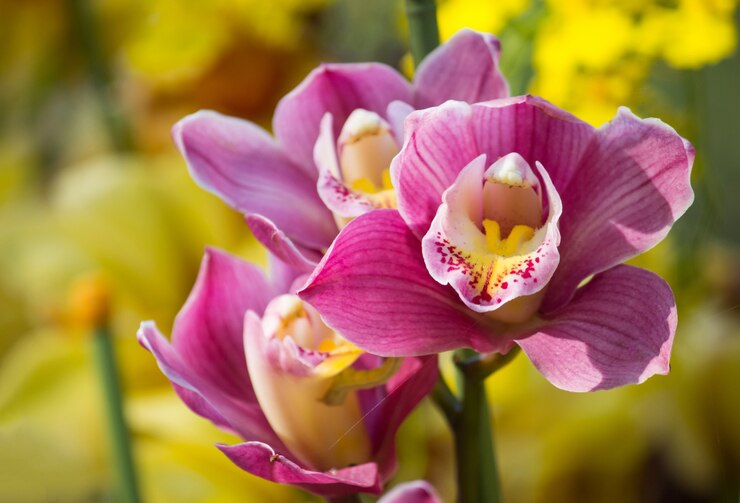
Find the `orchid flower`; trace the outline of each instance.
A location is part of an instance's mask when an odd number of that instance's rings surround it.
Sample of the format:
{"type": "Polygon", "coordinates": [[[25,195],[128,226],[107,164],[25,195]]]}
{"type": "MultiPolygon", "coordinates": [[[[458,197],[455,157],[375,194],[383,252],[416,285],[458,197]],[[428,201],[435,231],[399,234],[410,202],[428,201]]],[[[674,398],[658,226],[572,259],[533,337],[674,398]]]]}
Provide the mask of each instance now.
{"type": "Polygon", "coordinates": [[[256,267],[218,250],[207,250],[194,289],[176,319],[171,343],[159,332],[153,322],[144,322],[138,334],[139,342],[154,355],[159,366],[185,404],[196,413],[246,440],[242,444],[217,446],[237,465],[252,474],[275,482],[294,485],[323,496],[332,497],[364,492],[379,494],[383,484],[395,470],[395,434],[402,421],[432,388],[437,376],[436,358],[383,359],[363,352],[323,324],[315,310],[289,292],[296,273],[275,260],[272,278],[268,278],[256,267]]]}
{"type": "Polygon", "coordinates": [[[675,301],[669,285],[654,273],[621,263],[657,244],[694,200],[689,181],[694,149],[670,127],[656,119],[640,119],[625,108],[598,130],[542,99],[524,96],[470,105],[455,101],[412,113],[406,118],[404,146],[392,163],[391,174],[398,210],[379,210],[359,216],[343,229],[299,295],[317,308],[327,323],[361,348],[383,356],[420,355],[467,347],[483,352],[507,353],[517,343],[538,369],[554,386],[573,391],[588,391],[641,382],[653,375],[667,373],[676,323],[675,301]]]}
{"type": "Polygon", "coordinates": [[[312,270],[341,227],[354,217],[373,209],[395,207],[395,197],[390,185],[389,164],[401,146],[403,118],[415,108],[425,108],[452,99],[475,102],[508,96],[508,85],[498,69],[499,41],[491,35],[464,30],[428,56],[419,67],[411,84],[394,69],[378,63],[348,64],[325,64],[311,72],[299,86],[280,101],[274,114],[273,125],[274,138],[253,123],[209,111],[200,111],[181,120],[173,129],[174,139],[194,178],[200,185],[246,215],[251,230],[262,243],[282,260],[306,272],[312,270]]]}

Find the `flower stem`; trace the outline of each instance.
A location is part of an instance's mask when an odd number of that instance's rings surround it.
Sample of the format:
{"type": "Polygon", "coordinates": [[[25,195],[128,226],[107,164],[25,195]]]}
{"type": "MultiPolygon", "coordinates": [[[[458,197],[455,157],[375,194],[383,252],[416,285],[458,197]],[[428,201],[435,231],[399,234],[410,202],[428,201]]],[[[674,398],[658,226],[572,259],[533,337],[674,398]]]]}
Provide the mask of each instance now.
{"type": "Polygon", "coordinates": [[[104,325],[95,329],[93,340],[94,340],[95,354],[104,391],[113,459],[118,478],[120,497],[119,501],[123,503],[137,503],[141,502],[138,486],[130,445],[128,430],[124,416],[122,394],[115,357],[111,334],[108,328],[104,325]]]}
{"type": "MultiPolygon", "coordinates": [[[[518,346],[511,351],[505,355],[491,354],[470,356],[470,352],[462,351],[457,354],[456,363],[461,375],[462,395],[460,401],[461,406],[457,414],[446,413],[451,407],[442,407],[453,430],[457,463],[458,501],[462,503],[501,503],[500,482],[495,455],[490,413],[485,390],[485,379],[494,372],[510,362],[518,353],[518,346]]],[[[436,390],[434,399],[440,403],[436,390]]]]}
{"type": "Polygon", "coordinates": [[[361,497],[357,494],[353,494],[344,496],[336,497],[327,497],[326,499],[327,503],[361,503],[362,501],[361,497]]]}
{"type": "Polygon", "coordinates": [[[411,52],[413,57],[414,63],[417,68],[423,59],[433,50],[439,45],[439,33],[436,14],[436,0],[406,0],[406,14],[409,24],[411,52]]]}

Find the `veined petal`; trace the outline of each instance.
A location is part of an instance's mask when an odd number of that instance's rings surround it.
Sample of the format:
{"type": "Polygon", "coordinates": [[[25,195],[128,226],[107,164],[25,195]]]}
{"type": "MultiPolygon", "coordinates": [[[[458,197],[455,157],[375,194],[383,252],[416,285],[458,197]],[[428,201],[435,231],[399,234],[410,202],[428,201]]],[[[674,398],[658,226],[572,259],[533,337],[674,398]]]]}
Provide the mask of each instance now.
{"type": "Polygon", "coordinates": [[[376,494],[381,493],[381,484],[376,463],[367,463],[347,468],[325,472],[316,471],[305,469],[274,450],[267,444],[258,442],[247,442],[231,446],[223,445],[216,446],[235,464],[249,473],[274,482],[296,486],[321,496],[330,497],[338,497],[361,492],[376,494]]]}
{"type": "Polygon", "coordinates": [[[552,282],[558,286],[548,292],[544,307],[551,311],[567,303],[579,283],[591,274],[607,269],[649,249],[663,239],[677,218],[683,214],[693,201],[693,192],[690,186],[690,173],[694,157],[694,149],[671,128],[657,119],[641,119],[622,107],[615,118],[598,130],[597,135],[588,151],[583,156],[573,177],[565,192],[561,192],[565,208],[561,225],[562,238],[560,266],[552,282]]]}
{"type": "Polygon", "coordinates": [[[432,485],[425,481],[421,480],[400,484],[380,498],[377,503],[442,503],[441,499],[432,485]]]}
{"type": "Polygon", "coordinates": [[[246,214],[255,213],[267,217],[289,236],[307,246],[315,248],[327,247],[337,232],[331,214],[324,206],[315,191],[315,174],[311,176],[300,169],[265,131],[250,122],[209,111],[200,111],[183,119],[174,126],[173,133],[176,144],[186,160],[192,176],[202,187],[222,198],[227,204],[246,214]]]}
{"type": "Polygon", "coordinates": [[[317,308],[328,325],[358,346],[372,353],[384,356],[404,356],[429,354],[467,346],[483,352],[498,351],[506,352],[513,344],[508,338],[491,335],[490,322],[461,305],[454,291],[437,283],[429,276],[421,254],[421,244],[395,210],[377,210],[356,218],[340,233],[310,278],[299,296],[317,308]]]}
{"type": "Polygon", "coordinates": [[[250,385],[243,350],[243,320],[246,310],[252,310],[262,314],[270,299],[277,293],[259,268],[217,249],[209,248],[205,253],[196,282],[186,302],[175,319],[172,336],[172,345],[187,366],[214,386],[238,400],[254,402],[254,395],[250,385]]]}
{"type": "MultiPolygon", "coordinates": [[[[478,226],[483,219],[483,185],[486,162],[485,155],[481,155],[462,170],[457,180],[443,195],[443,202],[422,242],[424,261],[431,276],[441,284],[452,286],[466,305],[477,312],[489,312],[501,309],[514,299],[534,294],[546,287],[558,264],[559,256],[557,247],[560,241],[558,222],[562,209],[560,198],[544,168],[538,163],[537,168],[545,186],[549,205],[549,215],[545,223],[530,237],[509,253],[503,254],[489,249],[486,236],[478,226]]],[[[501,321],[523,321],[519,313],[507,313],[501,321]]],[[[516,238],[514,229],[508,240],[516,238]]],[[[530,311],[536,310],[539,305],[534,305],[530,311]]]]}
{"type": "Polygon", "coordinates": [[[315,175],[315,168],[313,164],[313,149],[319,134],[320,121],[326,112],[331,113],[334,118],[334,138],[338,137],[339,130],[353,110],[360,108],[384,115],[389,104],[395,100],[411,103],[411,90],[407,81],[397,72],[388,66],[376,63],[363,63],[361,64],[325,64],[310,73],[299,86],[281,100],[276,109],[273,121],[273,129],[278,140],[284,147],[288,156],[308,173],[315,175]]]}
{"type": "Polygon", "coordinates": [[[349,219],[375,209],[392,207],[396,203],[392,191],[386,194],[381,193],[369,195],[353,190],[342,181],[336,147],[336,143],[333,131],[333,117],[328,112],[323,118],[321,124],[321,131],[315,146],[314,157],[316,165],[319,170],[319,177],[317,188],[319,195],[326,206],[337,216],[349,219]]]}
{"type": "Polygon", "coordinates": [[[492,35],[473,31],[469,29],[464,29],[455,34],[452,38],[429,54],[420,65],[414,77],[415,102],[416,108],[425,108],[441,104],[447,100],[457,100],[474,103],[505,97],[509,95],[508,83],[499,70],[500,41],[492,35]]]}
{"type": "Polygon", "coordinates": [[[391,176],[397,195],[398,210],[406,223],[420,239],[427,231],[441,202],[442,194],[455,180],[461,170],[480,154],[470,127],[470,106],[464,102],[449,101],[438,107],[414,112],[407,116],[405,123],[405,143],[399,154],[394,159],[391,166],[391,176]]]}
{"type": "Polygon", "coordinates": [[[295,243],[270,220],[262,216],[255,214],[246,215],[246,220],[249,227],[256,239],[268,249],[271,253],[290,266],[298,270],[305,272],[311,271],[321,258],[320,252],[302,246],[295,243]]]}
{"type": "Polygon", "coordinates": [[[581,158],[596,134],[592,126],[541,98],[534,96],[527,95],[490,101],[473,105],[470,118],[479,152],[487,154],[489,160],[493,161],[511,152],[517,152],[532,166],[538,161],[545,166],[554,186],[562,196],[579,165],[581,158]]]}
{"type": "Polygon", "coordinates": [[[587,284],[577,290],[573,300],[566,306],[544,320],[542,325],[521,337],[517,337],[517,342],[542,374],[555,386],[570,391],[591,391],[611,388],[627,384],[641,383],[654,374],[668,374],[670,355],[677,321],[674,297],[668,284],[652,272],[625,265],[620,265],[597,275],[587,284]]]}
{"type": "MultiPolygon", "coordinates": [[[[153,322],[143,322],[137,334],[138,342],[153,354],[161,370],[172,383],[175,390],[186,405],[197,414],[211,421],[219,427],[243,437],[269,443],[279,449],[285,449],[282,443],[273,432],[256,400],[248,398],[232,396],[207,379],[202,377],[187,364],[176,350],[157,329],[153,322]]],[[[246,394],[254,396],[249,381],[245,382],[246,394]]]]}

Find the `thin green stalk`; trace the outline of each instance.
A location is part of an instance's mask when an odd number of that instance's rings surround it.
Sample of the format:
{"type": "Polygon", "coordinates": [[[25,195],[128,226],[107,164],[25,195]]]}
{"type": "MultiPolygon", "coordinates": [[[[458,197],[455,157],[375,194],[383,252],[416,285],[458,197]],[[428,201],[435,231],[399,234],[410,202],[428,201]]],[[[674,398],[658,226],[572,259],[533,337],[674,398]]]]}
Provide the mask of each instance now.
{"type": "Polygon", "coordinates": [[[451,416],[454,420],[450,421],[454,436],[457,464],[458,502],[463,503],[501,503],[500,482],[494,448],[491,418],[485,390],[485,379],[511,361],[518,353],[518,346],[511,351],[505,355],[495,353],[484,355],[476,354],[468,350],[462,350],[456,354],[456,363],[461,378],[462,396],[460,400],[461,407],[458,414],[451,416]]]}
{"type": "Polygon", "coordinates": [[[102,43],[92,7],[89,0],[67,0],[68,11],[74,30],[79,38],[80,49],[88,67],[89,76],[102,113],[104,122],[113,148],[118,151],[127,151],[131,149],[132,145],[130,134],[125,120],[117,106],[110,90],[110,71],[102,51],[102,43]]]}
{"type": "Polygon", "coordinates": [[[411,51],[416,68],[426,56],[439,45],[439,32],[436,13],[436,4],[435,0],[406,0],[406,14],[409,26],[411,51]]]}
{"type": "Polygon", "coordinates": [[[119,502],[124,503],[137,503],[141,502],[131,449],[130,440],[123,409],[123,400],[116,362],[111,334],[107,327],[102,326],[95,329],[93,338],[96,358],[105,397],[114,467],[118,476],[119,494],[119,502]]]}

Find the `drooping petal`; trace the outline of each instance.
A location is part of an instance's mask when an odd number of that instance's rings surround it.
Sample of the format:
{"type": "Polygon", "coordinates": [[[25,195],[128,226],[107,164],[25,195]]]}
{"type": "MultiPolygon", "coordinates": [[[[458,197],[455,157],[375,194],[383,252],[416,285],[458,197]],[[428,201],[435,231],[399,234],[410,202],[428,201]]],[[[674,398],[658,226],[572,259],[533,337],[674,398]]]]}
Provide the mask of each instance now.
{"type": "Polygon", "coordinates": [[[479,154],[470,126],[469,119],[471,113],[469,104],[450,101],[438,107],[414,112],[407,116],[405,123],[405,143],[399,154],[394,159],[391,166],[391,175],[397,195],[398,210],[405,221],[419,238],[425,234],[441,202],[443,192],[454,182],[459,172],[479,154]]]}
{"type": "Polygon", "coordinates": [[[421,480],[400,484],[380,498],[377,503],[442,503],[441,499],[432,485],[425,481],[421,480]]]}
{"type": "MultiPolygon", "coordinates": [[[[273,431],[256,401],[247,396],[239,397],[232,396],[207,379],[201,376],[188,365],[177,351],[157,329],[153,322],[143,322],[137,334],[138,342],[153,354],[161,370],[172,383],[175,390],[186,405],[197,414],[211,421],[218,426],[243,437],[269,443],[279,449],[285,449],[273,431]]],[[[244,384],[248,394],[254,396],[248,381],[244,384]]]]}
{"type": "Polygon", "coordinates": [[[392,68],[378,63],[363,63],[361,64],[324,64],[310,73],[299,86],[281,100],[276,109],[273,121],[273,131],[289,157],[296,163],[302,166],[305,171],[315,177],[316,170],[313,164],[313,151],[319,132],[320,122],[325,113],[331,113],[334,119],[334,139],[338,136],[340,129],[352,111],[358,108],[369,110],[383,116],[388,105],[395,100],[411,103],[411,91],[408,82],[392,68]]]}
{"type": "Polygon", "coordinates": [[[492,35],[473,31],[469,29],[463,29],[427,56],[419,67],[414,77],[415,105],[419,109],[438,105],[447,100],[456,100],[474,103],[507,97],[509,93],[508,83],[499,69],[500,42],[492,35]]]}
{"type": "MultiPolygon", "coordinates": [[[[483,212],[482,189],[486,164],[485,156],[481,155],[463,169],[456,181],[443,195],[443,202],[422,242],[424,261],[431,276],[442,284],[450,284],[469,308],[479,312],[498,312],[500,321],[513,322],[523,321],[540,306],[538,302],[504,313],[499,312],[511,306],[510,302],[536,293],[546,287],[559,262],[558,246],[560,241],[558,222],[562,209],[560,199],[545,169],[538,163],[538,170],[545,186],[549,204],[549,215],[546,222],[528,239],[508,254],[503,255],[490,250],[487,241],[487,237],[478,227],[482,219],[483,212]]],[[[529,167],[524,164],[530,175],[534,176],[529,167]]]]}
{"type": "Polygon", "coordinates": [[[188,299],[175,319],[172,336],[172,345],[183,361],[191,370],[213,385],[236,399],[253,402],[254,395],[250,385],[243,349],[243,320],[247,309],[262,313],[270,299],[277,293],[266,279],[264,273],[257,267],[219,250],[208,248],[205,253],[197,279],[188,299]]]}
{"type": "Polygon", "coordinates": [[[361,492],[376,494],[381,493],[381,484],[376,463],[369,463],[328,472],[319,472],[305,469],[275,451],[268,445],[258,442],[247,442],[231,446],[218,445],[219,449],[235,464],[249,473],[274,482],[296,486],[325,497],[338,497],[361,492]]]}
{"type": "Polygon", "coordinates": [[[674,297],[668,284],[652,272],[625,265],[620,265],[597,275],[588,283],[577,290],[572,301],[544,321],[542,325],[516,340],[538,370],[554,385],[567,391],[592,391],[639,383],[656,374],[666,374],[669,370],[669,360],[677,321],[674,297]]]}
{"type": "Polygon", "coordinates": [[[374,457],[377,461],[381,475],[381,480],[388,480],[396,470],[395,439],[398,428],[419,403],[432,391],[438,376],[438,367],[436,356],[405,358],[400,368],[382,388],[359,393],[366,414],[363,420],[374,445],[374,457]]]}
{"type": "Polygon", "coordinates": [[[271,253],[290,266],[299,270],[307,272],[311,271],[319,261],[321,256],[319,252],[296,244],[270,220],[259,215],[253,214],[246,216],[246,220],[249,227],[256,239],[268,249],[271,253]]]}
{"type": "Polygon", "coordinates": [[[453,290],[438,283],[429,276],[421,254],[421,243],[408,228],[395,210],[378,210],[363,215],[352,221],[338,236],[310,278],[299,296],[317,308],[328,325],[358,346],[372,353],[384,356],[404,356],[429,354],[467,346],[483,352],[508,351],[512,344],[508,339],[491,335],[487,320],[462,306],[453,290]]]}
{"type": "Polygon", "coordinates": [[[690,186],[690,173],[694,156],[693,148],[671,128],[657,119],[639,119],[627,109],[621,108],[614,120],[598,130],[595,140],[580,162],[571,182],[562,196],[565,209],[561,223],[562,242],[561,249],[561,263],[552,282],[558,286],[549,290],[544,308],[551,310],[567,303],[579,283],[588,276],[611,267],[647,250],[664,238],[673,224],[686,210],[693,200],[693,192],[690,186]]]}
{"type": "Polygon", "coordinates": [[[328,246],[337,231],[330,213],[323,205],[315,191],[315,176],[309,176],[287,157],[279,145],[263,130],[250,122],[209,111],[200,111],[183,119],[174,126],[173,133],[176,144],[186,160],[193,178],[204,188],[222,198],[227,204],[246,214],[256,213],[270,219],[280,229],[292,238],[307,246],[319,248],[328,246]]]}

